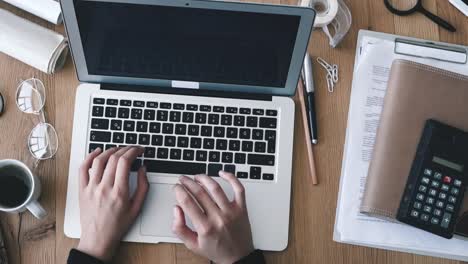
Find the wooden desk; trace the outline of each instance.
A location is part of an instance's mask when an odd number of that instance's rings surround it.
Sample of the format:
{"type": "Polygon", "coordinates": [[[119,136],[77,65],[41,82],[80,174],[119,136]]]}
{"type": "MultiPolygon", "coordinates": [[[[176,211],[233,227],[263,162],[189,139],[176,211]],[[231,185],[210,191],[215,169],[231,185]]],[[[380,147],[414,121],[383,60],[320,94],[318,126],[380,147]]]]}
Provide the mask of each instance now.
{"type": "MultiPolygon", "coordinates": [[[[266,253],[268,263],[432,263],[457,263],[453,261],[335,243],[332,239],[337,195],[346,125],[356,41],[359,28],[468,45],[468,19],[444,0],[423,0],[426,7],[451,21],[458,28],[458,33],[449,33],[439,28],[421,15],[406,17],[396,17],[386,11],[382,0],[347,0],[353,15],[353,27],[338,49],[329,48],[328,40],[321,31],[314,31],[309,49],[312,56],[319,56],[340,66],[340,81],[333,94],[327,93],[324,71],[314,62],[317,97],[320,144],[314,148],[320,184],[312,187],[307,168],[302,122],[297,118],[295,135],[292,204],[289,248],[283,252],[266,253]]],[[[31,263],[46,264],[65,263],[69,251],[78,241],[64,237],[63,226],[75,91],[78,84],[71,58],[59,73],[48,76],[0,53],[0,91],[7,99],[7,110],[0,119],[0,159],[9,158],[31,161],[25,142],[27,136],[33,125],[28,116],[19,112],[14,104],[15,92],[19,80],[34,76],[43,80],[47,88],[47,102],[46,107],[48,119],[55,126],[59,136],[59,150],[55,159],[41,163],[37,171],[44,187],[41,200],[50,214],[44,221],[37,221],[28,213],[23,214],[21,229],[19,234],[20,216],[0,214],[0,218],[6,238],[11,263],[31,263]]],[[[115,263],[209,263],[204,259],[196,256],[180,245],[165,244],[155,245],[124,243],[121,247],[115,263]]],[[[0,8],[6,8],[35,22],[63,33],[63,26],[55,27],[0,2],[0,8]]]]}

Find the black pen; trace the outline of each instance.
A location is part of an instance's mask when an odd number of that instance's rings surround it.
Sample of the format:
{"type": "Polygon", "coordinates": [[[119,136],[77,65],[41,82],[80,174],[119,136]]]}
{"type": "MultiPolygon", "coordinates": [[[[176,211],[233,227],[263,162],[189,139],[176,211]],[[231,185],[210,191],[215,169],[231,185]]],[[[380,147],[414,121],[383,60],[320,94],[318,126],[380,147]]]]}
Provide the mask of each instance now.
{"type": "Polygon", "coordinates": [[[313,144],[318,144],[318,134],[317,121],[315,105],[315,98],[314,91],[315,93],[314,85],[312,67],[312,62],[308,53],[304,59],[303,71],[303,75],[307,97],[307,101],[308,119],[311,132],[311,140],[313,144]]]}

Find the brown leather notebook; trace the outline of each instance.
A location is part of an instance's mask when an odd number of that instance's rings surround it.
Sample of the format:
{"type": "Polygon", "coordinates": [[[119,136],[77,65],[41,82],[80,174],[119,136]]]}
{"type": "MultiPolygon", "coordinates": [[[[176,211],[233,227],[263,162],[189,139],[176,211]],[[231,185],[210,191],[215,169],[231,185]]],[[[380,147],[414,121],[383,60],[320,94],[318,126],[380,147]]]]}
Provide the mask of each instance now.
{"type": "MultiPolygon", "coordinates": [[[[424,126],[427,119],[433,119],[468,132],[468,76],[462,75],[410,61],[395,60],[392,67],[382,114],[374,148],[373,157],[370,165],[363,199],[359,210],[363,213],[395,220],[401,199],[424,126]]],[[[468,234],[468,193],[464,199],[459,219],[464,219],[464,225],[457,225],[455,229],[458,234],[468,234]]]]}

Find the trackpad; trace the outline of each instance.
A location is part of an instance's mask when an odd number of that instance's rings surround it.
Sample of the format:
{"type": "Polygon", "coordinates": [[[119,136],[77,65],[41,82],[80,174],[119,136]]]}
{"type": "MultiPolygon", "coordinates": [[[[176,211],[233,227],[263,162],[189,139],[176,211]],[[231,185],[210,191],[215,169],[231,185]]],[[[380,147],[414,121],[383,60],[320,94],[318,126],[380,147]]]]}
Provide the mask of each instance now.
{"type": "Polygon", "coordinates": [[[172,184],[150,184],[150,186],[144,206],[141,215],[141,235],[164,237],[175,237],[171,230],[173,219],[173,209],[176,204],[176,201],[172,184]]]}

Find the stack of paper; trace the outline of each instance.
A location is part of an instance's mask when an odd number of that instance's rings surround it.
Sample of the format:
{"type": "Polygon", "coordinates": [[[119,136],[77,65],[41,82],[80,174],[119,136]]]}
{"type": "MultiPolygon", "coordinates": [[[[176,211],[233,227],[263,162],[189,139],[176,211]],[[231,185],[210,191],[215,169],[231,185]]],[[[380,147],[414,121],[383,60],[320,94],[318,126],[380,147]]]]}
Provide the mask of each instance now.
{"type": "Polygon", "coordinates": [[[397,54],[394,53],[395,45],[394,36],[366,31],[361,31],[358,43],[348,118],[348,125],[342,166],[342,170],[336,215],[334,241],[366,246],[468,261],[468,241],[457,238],[448,240],[418,229],[395,222],[391,222],[361,214],[359,210],[375,139],[392,62],[396,59],[406,59],[463,74],[468,73],[468,63],[461,64],[397,54]]]}

